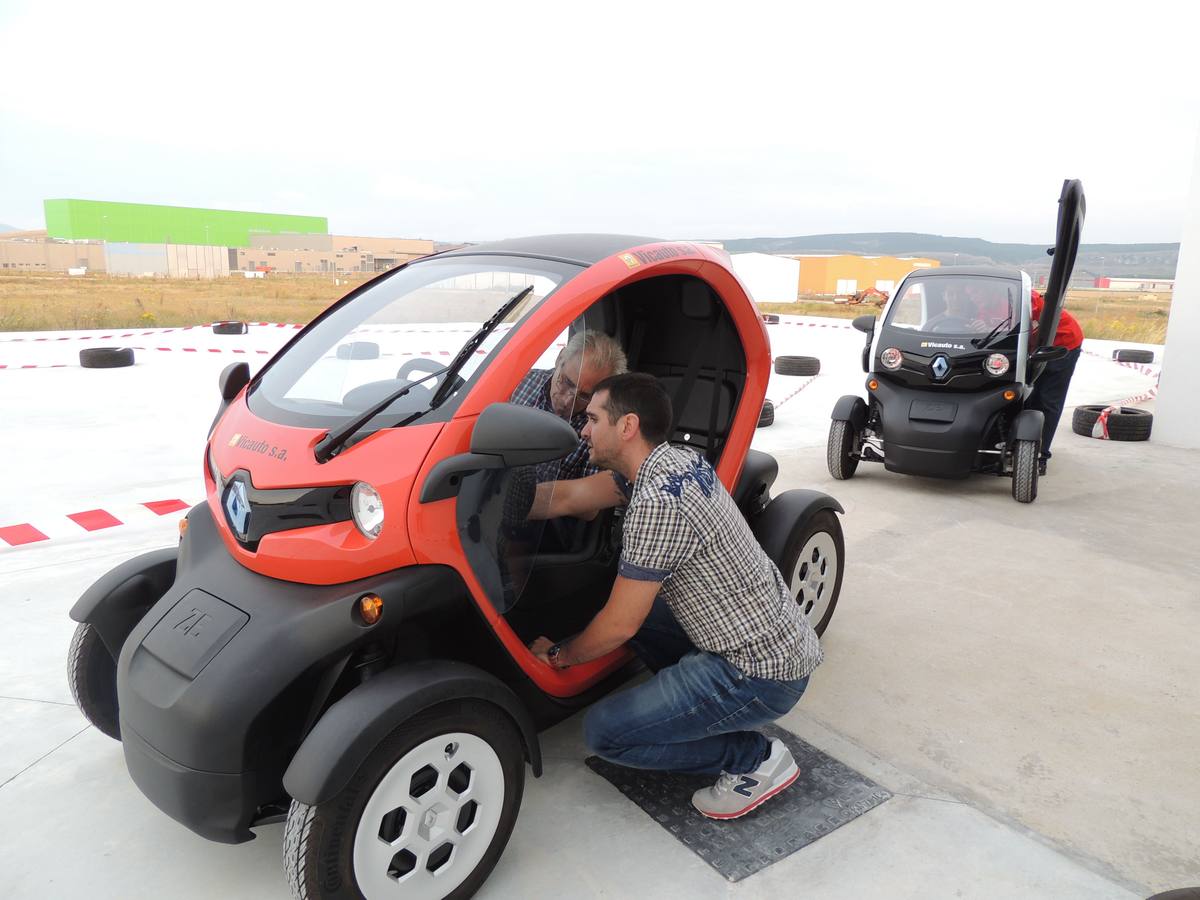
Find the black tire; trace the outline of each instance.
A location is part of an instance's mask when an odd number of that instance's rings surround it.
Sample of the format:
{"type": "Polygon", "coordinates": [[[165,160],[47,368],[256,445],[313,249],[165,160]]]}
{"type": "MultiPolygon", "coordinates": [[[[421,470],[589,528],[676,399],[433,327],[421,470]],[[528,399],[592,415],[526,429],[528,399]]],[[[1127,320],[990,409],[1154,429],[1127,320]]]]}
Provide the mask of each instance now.
{"type": "Polygon", "coordinates": [[[101,347],[91,347],[81,350],[79,354],[80,366],[84,368],[113,368],[126,367],[134,365],[134,352],[132,348],[101,347]]]}
{"type": "Polygon", "coordinates": [[[67,662],[67,678],[74,701],[89,723],[108,736],[119,741],[120,737],[115,661],[93,626],[83,622],[76,629],[69,648],[67,662]]]}
{"type": "Polygon", "coordinates": [[[339,345],[336,351],[337,359],[375,359],[380,357],[380,347],[376,342],[357,341],[339,345]]]}
{"type": "Polygon", "coordinates": [[[784,546],[783,559],[775,561],[789,587],[819,636],[823,634],[832,618],[840,593],[845,567],[844,537],[838,517],[832,510],[824,509],[805,520],[795,522],[784,546]],[[831,587],[829,570],[805,571],[805,562],[809,566],[834,565],[831,587]],[[815,576],[820,580],[815,590],[810,583],[815,576]],[[815,609],[819,614],[819,619],[814,621],[811,616],[815,609]],[[808,547],[804,561],[799,556],[808,547]],[[815,562],[813,549],[820,551],[815,562]]]}
{"type": "Polygon", "coordinates": [[[779,324],[781,318],[776,314],[762,314],[762,319],[765,324],[779,324]]]}
{"type": "Polygon", "coordinates": [[[853,476],[860,459],[856,456],[858,436],[850,423],[843,420],[832,420],[827,445],[827,463],[830,474],[837,480],[846,480],[853,476]]]}
{"type": "Polygon", "coordinates": [[[771,426],[774,421],[774,404],[768,399],[764,401],[757,426],[759,428],[771,426]]]}
{"type": "MultiPolygon", "coordinates": [[[[355,840],[364,811],[393,768],[412,763],[405,758],[433,740],[459,733],[479,738],[495,753],[503,773],[504,791],[497,823],[484,853],[460,881],[447,880],[448,889],[442,896],[458,900],[472,896],[488,877],[507,844],[520,807],[525,775],[524,751],[520,736],[511,719],[495,705],[473,700],[455,700],[436,706],[399,725],[366,759],[340,793],[317,807],[293,801],[288,813],[283,844],[283,862],[288,881],[296,900],[335,900],[373,896],[361,887],[354,868],[355,840]]],[[[378,829],[394,828],[398,834],[401,826],[394,820],[401,807],[381,818],[378,829]]],[[[400,846],[388,869],[406,852],[416,861],[407,844],[395,844],[383,853],[400,846]]],[[[470,833],[471,825],[461,826],[462,808],[452,826],[470,833]]],[[[424,874],[414,868],[411,873],[421,878],[424,874]]],[[[445,870],[438,877],[443,878],[452,873],[445,870]]],[[[368,833],[377,827],[367,823],[368,833]]],[[[472,784],[473,796],[480,795],[472,784]]],[[[452,865],[457,856],[445,861],[452,865]]],[[[436,856],[439,846],[428,857],[436,856]]],[[[392,875],[389,885],[397,883],[392,875]]]]}
{"type": "Polygon", "coordinates": [[[1012,497],[1020,503],[1032,503],[1037,497],[1039,470],[1039,448],[1040,442],[1031,440],[1016,440],[1013,446],[1012,497]]]}
{"type": "MultiPolygon", "coordinates": [[[[1109,439],[1119,441],[1143,441],[1149,439],[1152,430],[1153,414],[1149,411],[1131,407],[1119,407],[1110,414],[1108,420],[1109,439]]],[[[1088,437],[1092,437],[1092,430],[1100,414],[1106,407],[1102,405],[1088,405],[1075,408],[1072,419],[1072,430],[1077,434],[1088,437]]]]}
{"type": "Polygon", "coordinates": [[[820,360],[814,357],[800,356],[780,356],[775,359],[774,366],[776,374],[798,376],[814,376],[820,373],[820,360]]]}
{"type": "Polygon", "coordinates": [[[226,321],[213,323],[212,328],[213,333],[219,335],[239,335],[248,333],[248,323],[240,321],[226,321]]]}
{"type": "Polygon", "coordinates": [[[1113,359],[1119,362],[1142,363],[1154,363],[1154,352],[1140,349],[1118,349],[1113,351],[1113,359]]]}

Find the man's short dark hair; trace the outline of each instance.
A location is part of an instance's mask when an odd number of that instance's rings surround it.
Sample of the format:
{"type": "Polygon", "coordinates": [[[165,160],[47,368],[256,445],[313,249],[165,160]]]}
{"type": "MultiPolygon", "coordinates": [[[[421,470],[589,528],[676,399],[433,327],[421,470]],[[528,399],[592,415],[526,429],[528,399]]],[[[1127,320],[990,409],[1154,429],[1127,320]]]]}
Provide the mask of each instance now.
{"type": "Polygon", "coordinates": [[[608,377],[597,384],[593,390],[593,397],[606,390],[608,395],[603,407],[608,414],[610,423],[614,424],[620,416],[631,413],[638,415],[642,437],[654,447],[668,439],[672,421],[672,408],[671,399],[661,384],[652,376],[642,373],[627,373],[608,377]]]}

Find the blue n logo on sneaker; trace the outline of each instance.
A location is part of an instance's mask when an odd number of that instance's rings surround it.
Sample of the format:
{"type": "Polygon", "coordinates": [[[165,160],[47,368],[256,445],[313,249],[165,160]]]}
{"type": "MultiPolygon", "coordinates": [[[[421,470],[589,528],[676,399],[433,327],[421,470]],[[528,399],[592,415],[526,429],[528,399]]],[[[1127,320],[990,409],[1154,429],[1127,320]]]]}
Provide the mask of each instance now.
{"type": "Polygon", "coordinates": [[[753,778],[743,775],[741,781],[737,786],[733,788],[734,792],[738,793],[748,798],[753,797],[752,789],[758,786],[760,782],[753,778]]]}

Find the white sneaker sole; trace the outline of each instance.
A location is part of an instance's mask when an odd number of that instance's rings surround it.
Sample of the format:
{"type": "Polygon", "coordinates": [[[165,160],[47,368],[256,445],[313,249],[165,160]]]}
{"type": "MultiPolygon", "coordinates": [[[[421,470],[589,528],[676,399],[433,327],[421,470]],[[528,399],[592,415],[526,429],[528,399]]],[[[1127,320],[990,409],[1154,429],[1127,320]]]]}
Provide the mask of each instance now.
{"type": "Polygon", "coordinates": [[[698,811],[707,818],[718,820],[730,820],[742,817],[752,811],[765,802],[792,785],[799,775],[798,766],[793,762],[790,773],[784,782],[751,802],[746,806],[739,810],[727,813],[712,813],[701,810],[697,807],[698,811]]]}

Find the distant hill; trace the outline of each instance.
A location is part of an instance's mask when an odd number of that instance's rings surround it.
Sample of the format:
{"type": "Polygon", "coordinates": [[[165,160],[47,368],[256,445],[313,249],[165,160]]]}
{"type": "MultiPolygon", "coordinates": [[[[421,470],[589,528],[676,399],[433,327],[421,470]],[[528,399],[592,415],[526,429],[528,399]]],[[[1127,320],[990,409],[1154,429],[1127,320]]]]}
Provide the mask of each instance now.
{"type": "MultiPolygon", "coordinates": [[[[850,253],[865,255],[919,256],[936,259],[943,264],[978,265],[994,264],[1018,266],[1035,275],[1049,271],[1050,257],[1046,255],[1047,244],[994,243],[982,239],[953,237],[920,233],[886,232],[877,233],[828,234],[790,237],[738,239],[721,241],[729,252],[758,252],[780,254],[850,253]]],[[[1081,244],[1072,281],[1080,284],[1099,276],[1139,276],[1151,278],[1173,278],[1178,261],[1179,243],[1113,244],[1085,244],[1081,244]]]]}
{"type": "Polygon", "coordinates": [[[0,224],[0,233],[16,231],[23,230],[18,228],[4,224],[0,224]]]}

